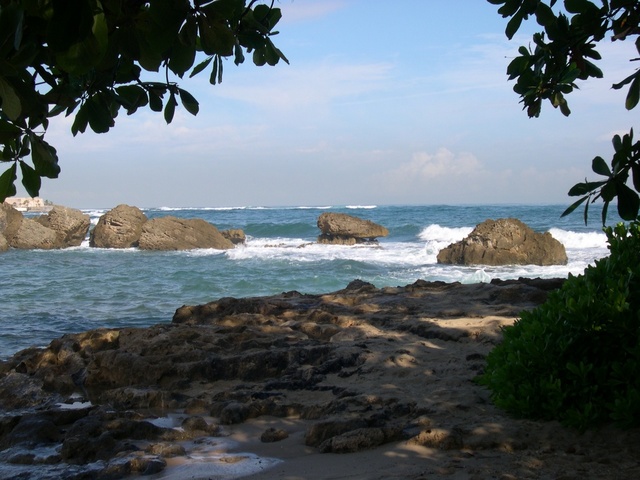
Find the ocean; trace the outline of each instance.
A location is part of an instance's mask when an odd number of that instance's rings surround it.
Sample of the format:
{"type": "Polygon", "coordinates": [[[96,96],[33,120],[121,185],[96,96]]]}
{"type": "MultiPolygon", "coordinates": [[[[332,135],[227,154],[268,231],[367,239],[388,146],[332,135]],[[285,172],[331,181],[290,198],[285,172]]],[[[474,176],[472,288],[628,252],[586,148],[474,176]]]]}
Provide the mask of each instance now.
{"type": "MultiPolygon", "coordinates": [[[[293,290],[303,293],[325,293],[341,289],[354,279],[364,280],[378,287],[407,285],[419,280],[471,283],[523,277],[549,278],[580,274],[587,265],[608,254],[606,238],[601,228],[599,214],[594,210],[586,227],[580,210],[566,217],[559,217],[567,205],[383,206],[368,205],[328,206],[305,207],[172,208],[168,207],[142,209],[149,218],[170,215],[186,218],[202,218],[221,229],[240,228],[247,234],[247,244],[225,252],[210,249],[174,252],[151,252],[134,249],[116,250],[91,248],[86,240],[81,247],[51,251],[10,250],[0,254],[0,287],[2,294],[0,313],[0,359],[30,346],[44,346],[63,334],[101,327],[145,326],[170,322],[175,311],[180,306],[206,303],[224,297],[246,297],[270,295],[293,290]],[[518,218],[538,232],[549,232],[566,246],[568,265],[543,267],[536,266],[468,267],[436,264],[436,255],[440,249],[463,238],[484,219],[518,218]],[[390,236],[379,239],[379,245],[338,246],[314,244],[319,232],[316,223],[319,215],[327,211],[344,213],[371,220],[388,228],[390,236]]],[[[94,225],[108,209],[86,209],[94,225]]]]}

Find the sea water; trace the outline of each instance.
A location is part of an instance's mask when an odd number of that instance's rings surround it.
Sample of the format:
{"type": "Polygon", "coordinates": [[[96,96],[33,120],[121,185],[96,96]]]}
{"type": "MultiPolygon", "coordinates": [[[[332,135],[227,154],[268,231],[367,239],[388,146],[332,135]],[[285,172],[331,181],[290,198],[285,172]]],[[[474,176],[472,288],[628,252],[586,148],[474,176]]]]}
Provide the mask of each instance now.
{"type": "MultiPolygon", "coordinates": [[[[90,248],[87,240],[80,247],[51,251],[10,250],[0,254],[0,358],[5,358],[19,350],[33,345],[43,346],[63,334],[101,327],[145,326],[170,322],[175,311],[180,306],[206,303],[224,297],[243,297],[271,295],[294,290],[304,293],[325,293],[341,289],[354,279],[364,280],[378,287],[407,285],[419,280],[473,283],[522,277],[565,277],[582,273],[585,267],[608,254],[606,239],[595,210],[587,226],[579,212],[560,218],[564,205],[526,206],[522,205],[426,206],[325,205],[309,207],[174,208],[166,207],[142,209],[149,218],[170,215],[185,218],[201,218],[223,229],[243,229],[247,237],[246,244],[227,251],[208,249],[174,252],[154,252],[131,249],[118,250],[90,248]],[[538,232],[549,232],[566,246],[569,262],[561,266],[515,266],[493,267],[440,265],[435,259],[439,250],[463,238],[484,219],[518,218],[538,232]],[[320,232],[316,223],[319,215],[328,211],[345,213],[375,222],[388,228],[389,236],[379,239],[379,245],[334,246],[314,243],[320,232]]],[[[94,225],[108,209],[86,209],[94,225]]]]}

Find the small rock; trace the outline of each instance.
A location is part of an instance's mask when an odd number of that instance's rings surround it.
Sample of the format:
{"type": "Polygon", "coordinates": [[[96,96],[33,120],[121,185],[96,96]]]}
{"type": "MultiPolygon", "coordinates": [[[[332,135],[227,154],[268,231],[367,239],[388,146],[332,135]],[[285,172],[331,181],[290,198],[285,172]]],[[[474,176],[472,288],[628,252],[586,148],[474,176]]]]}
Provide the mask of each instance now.
{"type": "Polygon", "coordinates": [[[261,436],[261,441],[264,443],[268,443],[277,442],[288,438],[289,434],[285,431],[281,429],[270,428],[263,432],[261,436]]]}

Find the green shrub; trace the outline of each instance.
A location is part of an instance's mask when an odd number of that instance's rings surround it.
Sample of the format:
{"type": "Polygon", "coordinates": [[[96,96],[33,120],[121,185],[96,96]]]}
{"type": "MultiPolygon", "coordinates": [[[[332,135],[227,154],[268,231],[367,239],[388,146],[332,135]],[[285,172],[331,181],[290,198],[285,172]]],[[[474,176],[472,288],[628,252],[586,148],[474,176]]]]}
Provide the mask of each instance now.
{"type": "Polygon", "coordinates": [[[557,420],[581,430],[611,421],[622,427],[640,426],[640,224],[634,222],[627,227],[622,224],[604,230],[608,238],[610,255],[585,269],[584,275],[569,277],[561,289],[551,293],[545,303],[532,311],[522,313],[513,325],[503,328],[503,341],[487,356],[487,368],[478,380],[491,390],[494,403],[514,415],[534,419],[557,420]]]}

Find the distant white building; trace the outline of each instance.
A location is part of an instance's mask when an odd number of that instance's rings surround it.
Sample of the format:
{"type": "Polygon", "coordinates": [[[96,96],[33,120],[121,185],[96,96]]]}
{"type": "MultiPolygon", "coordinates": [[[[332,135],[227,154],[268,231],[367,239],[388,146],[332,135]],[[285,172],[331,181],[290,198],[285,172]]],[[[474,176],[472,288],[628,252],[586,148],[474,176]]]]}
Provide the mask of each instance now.
{"type": "Polygon", "coordinates": [[[5,203],[13,206],[16,210],[24,212],[29,211],[46,211],[51,207],[44,200],[38,197],[31,198],[29,197],[10,197],[5,199],[5,203]]]}

